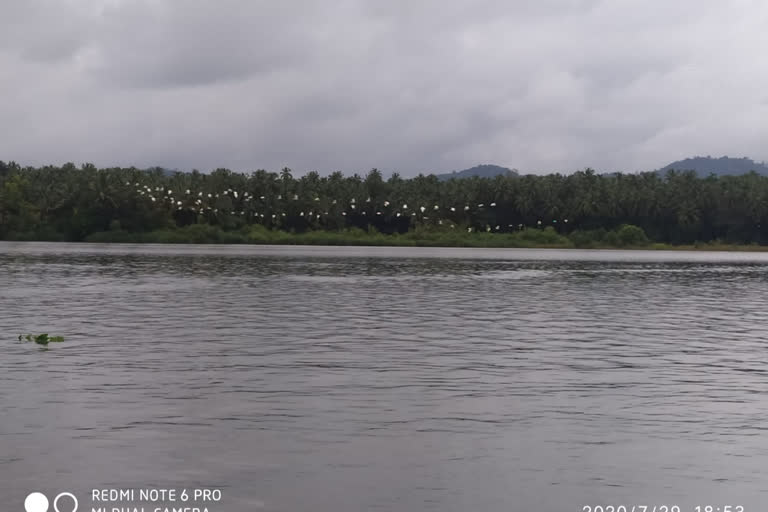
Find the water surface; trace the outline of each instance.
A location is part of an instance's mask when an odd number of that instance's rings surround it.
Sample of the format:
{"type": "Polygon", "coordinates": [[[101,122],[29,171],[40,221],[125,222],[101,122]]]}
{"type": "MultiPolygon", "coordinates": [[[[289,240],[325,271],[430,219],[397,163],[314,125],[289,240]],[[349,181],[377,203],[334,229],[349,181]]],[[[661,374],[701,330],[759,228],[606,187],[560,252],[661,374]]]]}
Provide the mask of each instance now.
{"type": "Polygon", "coordinates": [[[768,501],[768,277],[768,254],[687,252],[124,245],[1,243],[0,260],[0,503],[20,504],[31,489],[53,494],[65,489],[87,498],[92,488],[205,487],[222,489],[224,500],[215,510],[226,512],[268,511],[571,511],[587,504],[677,504],[690,510],[696,504],[742,504],[755,510],[768,501]],[[47,332],[68,338],[47,351],[14,341],[20,332],[47,332]]]}

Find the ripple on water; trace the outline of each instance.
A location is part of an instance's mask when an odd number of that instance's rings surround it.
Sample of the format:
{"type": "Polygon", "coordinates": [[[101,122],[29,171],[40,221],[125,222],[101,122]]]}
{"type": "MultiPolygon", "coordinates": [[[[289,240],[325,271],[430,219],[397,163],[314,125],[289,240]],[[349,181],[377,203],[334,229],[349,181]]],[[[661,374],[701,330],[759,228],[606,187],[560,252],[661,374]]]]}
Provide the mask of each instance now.
{"type": "Polygon", "coordinates": [[[0,332],[6,340],[0,363],[0,498],[5,503],[42,482],[86,493],[96,487],[198,486],[223,488],[228,510],[441,510],[565,510],[574,503],[685,502],[735,499],[756,506],[766,501],[766,456],[768,300],[764,256],[639,254],[631,253],[337,249],[145,247],[0,244],[0,332]],[[19,332],[46,332],[67,336],[66,342],[47,351],[14,341],[19,332]]]}

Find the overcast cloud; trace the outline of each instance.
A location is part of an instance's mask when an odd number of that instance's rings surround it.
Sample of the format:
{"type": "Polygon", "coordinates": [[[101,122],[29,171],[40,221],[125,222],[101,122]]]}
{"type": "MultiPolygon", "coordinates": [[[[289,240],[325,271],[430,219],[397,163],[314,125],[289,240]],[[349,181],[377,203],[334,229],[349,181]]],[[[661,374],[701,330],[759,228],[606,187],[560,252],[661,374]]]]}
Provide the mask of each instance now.
{"type": "Polygon", "coordinates": [[[768,41],[768,3],[763,0],[366,0],[301,1],[221,0],[3,0],[0,14],[0,158],[29,165],[92,162],[100,166],[151,166],[208,170],[221,166],[242,171],[290,167],[300,174],[309,170],[363,172],[373,167],[410,176],[420,172],[447,171],[492,162],[530,172],[569,171],[590,167],[603,171],[649,170],[692,155],[768,157],[768,67],[764,64],[768,41]]]}

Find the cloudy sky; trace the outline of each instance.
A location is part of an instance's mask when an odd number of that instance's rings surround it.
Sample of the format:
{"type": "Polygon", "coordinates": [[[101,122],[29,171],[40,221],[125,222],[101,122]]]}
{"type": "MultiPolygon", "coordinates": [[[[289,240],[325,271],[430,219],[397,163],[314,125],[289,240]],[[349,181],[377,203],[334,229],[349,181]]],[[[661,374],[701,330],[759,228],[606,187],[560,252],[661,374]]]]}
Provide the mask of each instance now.
{"type": "Polygon", "coordinates": [[[679,158],[696,155],[740,156],[768,161],[768,29],[768,2],[761,0],[145,0],[2,0],[0,15],[0,159],[32,165],[67,162],[209,170],[220,166],[242,171],[290,167],[300,174],[308,170],[364,172],[373,167],[410,176],[419,172],[448,171],[491,162],[531,172],[569,172],[591,166],[601,171],[654,169],[679,158]]]}

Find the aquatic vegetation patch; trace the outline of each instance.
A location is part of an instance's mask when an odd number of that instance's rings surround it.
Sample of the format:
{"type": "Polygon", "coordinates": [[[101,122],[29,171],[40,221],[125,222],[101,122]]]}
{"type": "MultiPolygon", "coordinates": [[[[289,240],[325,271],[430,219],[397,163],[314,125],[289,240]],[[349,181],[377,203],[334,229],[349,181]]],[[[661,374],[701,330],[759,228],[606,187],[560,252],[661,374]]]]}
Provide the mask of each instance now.
{"type": "Polygon", "coordinates": [[[59,336],[51,336],[47,333],[42,334],[36,335],[28,334],[24,335],[20,334],[18,337],[18,341],[34,342],[41,345],[47,346],[50,342],[63,342],[65,337],[59,336]]]}

